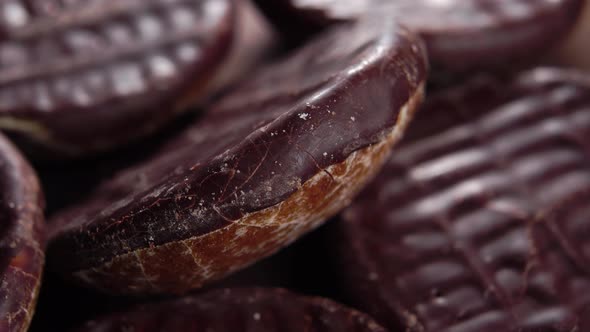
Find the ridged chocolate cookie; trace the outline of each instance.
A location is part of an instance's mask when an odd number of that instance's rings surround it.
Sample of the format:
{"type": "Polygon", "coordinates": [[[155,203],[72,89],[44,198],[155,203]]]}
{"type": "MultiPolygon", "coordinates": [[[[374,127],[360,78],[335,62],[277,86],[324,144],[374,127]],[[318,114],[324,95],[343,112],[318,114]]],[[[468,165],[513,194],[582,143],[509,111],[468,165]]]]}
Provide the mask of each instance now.
{"type": "Polygon", "coordinates": [[[380,321],[391,329],[403,327],[410,331],[480,332],[495,331],[533,332],[544,331],[590,331],[590,163],[590,75],[553,69],[534,69],[507,81],[482,76],[463,86],[431,95],[404,141],[375,181],[342,216],[342,253],[347,263],[343,265],[354,297],[380,321]]]}
{"type": "Polygon", "coordinates": [[[387,331],[368,316],[327,299],[319,298],[305,297],[279,289],[222,289],[208,292],[204,294],[165,302],[143,305],[131,311],[106,316],[87,323],[76,331],[93,332],[135,331],[150,332],[178,331],[189,332],[204,332],[208,331],[225,332],[383,332],[387,331]]]}
{"type": "Polygon", "coordinates": [[[416,37],[390,20],[379,20],[343,25],[327,31],[287,58],[260,71],[210,109],[208,113],[137,166],[120,171],[114,178],[103,183],[88,200],[61,212],[53,219],[49,258],[53,269],[88,285],[113,293],[183,292],[224,276],[275,252],[317,226],[345,206],[350,200],[378,170],[405,129],[422,98],[427,66],[423,47],[416,37]]]}
{"type": "Polygon", "coordinates": [[[1,217],[0,224],[0,331],[7,332],[25,332],[34,313],[45,258],[44,251],[45,242],[43,208],[44,202],[39,183],[35,174],[29,165],[15,148],[4,136],[0,135],[0,213],[1,217]]]}
{"type": "Polygon", "coordinates": [[[256,0],[260,7],[274,23],[289,35],[298,34],[308,35],[337,22],[353,20],[363,16],[378,18],[378,14],[388,13],[401,23],[419,34],[426,42],[433,69],[456,72],[463,72],[473,69],[510,66],[522,61],[526,64],[548,50],[550,45],[564,38],[566,33],[575,23],[584,0],[455,0],[443,1],[421,0],[256,0]]]}
{"type": "Polygon", "coordinates": [[[148,0],[34,1],[3,1],[0,5],[0,128],[15,134],[16,138],[37,150],[55,152],[68,156],[79,156],[119,146],[141,137],[165,124],[189,103],[197,100],[205,93],[209,82],[229,49],[234,25],[234,0],[148,0]]]}

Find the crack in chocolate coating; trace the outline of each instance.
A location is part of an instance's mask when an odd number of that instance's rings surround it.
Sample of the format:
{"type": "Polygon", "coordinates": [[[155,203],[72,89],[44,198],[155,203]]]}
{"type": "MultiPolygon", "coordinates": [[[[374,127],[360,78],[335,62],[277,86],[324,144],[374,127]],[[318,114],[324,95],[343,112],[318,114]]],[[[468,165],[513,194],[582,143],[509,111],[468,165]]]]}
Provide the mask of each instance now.
{"type": "Polygon", "coordinates": [[[189,102],[200,98],[208,82],[229,49],[234,22],[234,0],[152,0],[28,1],[4,1],[0,6],[0,128],[13,132],[21,139],[26,138],[33,143],[71,155],[86,154],[127,143],[152,131],[166,123],[189,102]]]}
{"type": "Polygon", "coordinates": [[[146,332],[169,331],[202,332],[206,331],[227,332],[352,332],[385,332],[386,330],[366,315],[326,299],[305,297],[279,289],[255,289],[224,289],[211,291],[201,295],[183,298],[171,301],[144,305],[127,312],[110,315],[87,323],[77,331],[94,332],[125,331],[129,330],[146,332]]]}
{"type": "MultiPolygon", "coordinates": [[[[336,212],[378,167],[407,123],[420,100],[427,67],[423,48],[415,37],[389,20],[376,22],[366,21],[334,28],[285,59],[262,70],[227,96],[205,116],[169,142],[142,164],[123,171],[97,189],[91,200],[56,215],[51,226],[50,265],[65,274],[91,271],[103,277],[92,279],[101,289],[127,292],[168,290],[179,291],[198,286],[205,280],[220,276],[200,263],[200,259],[229,260],[232,255],[248,257],[246,261],[234,262],[234,269],[258,258],[253,254],[263,249],[266,256],[286,244],[276,240],[300,233],[288,234],[290,225],[301,231],[336,212]],[[232,245],[223,234],[249,219],[260,224],[271,223],[265,213],[280,214],[276,230],[247,235],[253,252],[230,251],[223,248],[232,245]],[[176,264],[179,269],[185,253],[190,253],[188,264],[175,278],[185,275],[196,280],[166,280],[155,284],[146,269],[159,269],[154,279],[176,264]],[[313,197],[319,201],[329,198],[311,219],[300,219],[307,214],[300,205],[313,197]],[[139,286],[124,288],[138,281],[124,275],[131,269],[143,277],[139,286]],[[145,265],[141,261],[158,258],[158,264],[145,265]],[[302,189],[297,202],[286,202],[302,189]],[[290,208],[272,212],[269,208],[281,209],[280,203],[285,203],[290,208]],[[205,241],[199,245],[189,246],[184,241],[205,241]],[[114,273],[122,286],[114,281],[105,283],[114,273]],[[123,255],[134,262],[119,261],[123,255]]],[[[246,232],[236,232],[236,238],[244,236],[246,232]]],[[[77,275],[86,282],[91,280],[77,275]]]]}
{"type": "Polygon", "coordinates": [[[33,314],[41,280],[41,275],[45,257],[44,252],[45,239],[44,235],[43,214],[44,201],[37,178],[32,169],[20,154],[4,136],[0,136],[0,288],[0,331],[11,332],[22,332],[26,331],[33,314]]]}
{"type": "Polygon", "coordinates": [[[536,332],[541,331],[590,331],[590,254],[588,243],[590,228],[590,147],[590,77],[580,73],[541,68],[520,74],[510,81],[481,77],[463,86],[439,92],[429,98],[407,135],[374,183],[343,214],[341,228],[343,257],[351,292],[364,307],[384,324],[393,329],[404,325],[411,331],[479,332],[494,331],[536,332]]]}
{"type": "Polygon", "coordinates": [[[574,25],[584,0],[455,0],[447,1],[413,0],[255,0],[272,21],[288,35],[292,35],[298,31],[303,34],[311,34],[322,28],[338,22],[352,20],[364,16],[387,13],[396,18],[400,23],[417,32],[425,40],[433,68],[448,71],[464,72],[474,68],[505,66],[517,60],[526,62],[548,49],[548,45],[557,41],[574,25]],[[294,26],[303,27],[295,30],[294,26]]]}

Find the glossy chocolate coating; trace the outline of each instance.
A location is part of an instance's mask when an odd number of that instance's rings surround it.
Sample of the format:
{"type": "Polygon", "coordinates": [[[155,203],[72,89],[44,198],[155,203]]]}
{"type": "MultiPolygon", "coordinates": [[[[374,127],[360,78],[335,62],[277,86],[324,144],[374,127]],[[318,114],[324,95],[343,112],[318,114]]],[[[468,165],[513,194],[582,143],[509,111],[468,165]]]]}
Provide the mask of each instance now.
{"type": "Polygon", "coordinates": [[[124,170],[98,188],[89,200],[60,213],[53,220],[49,259],[53,268],[104,290],[116,292],[181,292],[227,274],[270,254],[334,214],[380,166],[389,150],[389,141],[399,136],[421,96],[427,66],[423,48],[415,37],[388,19],[374,22],[367,21],[335,27],[284,60],[264,68],[211,109],[206,115],[137,166],[124,170]],[[375,155],[352,160],[373,148],[383,150],[375,155]]]}
{"type": "Polygon", "coordinates": [[[387,13],[395,17],[400,23],[417,32],[425,39],[429,53],[429,57],[435,69],[463,72],[475,68],[484,68],[500,66],[514,65],[514,61],[524,61],[528,63],[531,58],[537,57],[549,48],[550,44],[563,38],[565,34],[574,24],[584,0],[456,0],[444,1],[422,0],[255,0],[268,17],[289,34],[297,32],[309,33],[339,21],[345,21],[364,16],[387,13]]]}
{"type": "Polygon", "coordinates": [[[490,331],[590,331],[590,255],[588,243],[590,232],[590,148],[590,77],[576,73],[550,69],[537,69],[522,74],[509,81],[479,78],[461,87],[442,92],[429,98],[407,137],[376,180],[343,215],[343,252],[354,295],[378,320],[392,328],[403,324],[411,331],[485,332],[490,331]]]}
{"type": "Polygon", "coordinates": [[[191,101],[201,97],[209,80],[229,49],[234,20],[234,2],[230,0],[152,0],[30,1],[3,1],[0,5],[0,128],[16,133],[19,138],[25,138],[67,155],[80,155],[119,146],[144,135],[163,125],[191,101]]]}
{"type": "Polygon", "coordinates": [[[39,289],[44,261],[44,238],[43,211],[44,201],[37,178],[32,169],[10,142],[5,137],[0,135],[0,332],[17,332],[26,331],[35,309],[35,305],[39,289]]]}
{"type": "Polygon", "coordinates": [[[86,332],[107,332],[124,331],[151,332],[168,331],[201,332],[211,331],[222,332],[374,332],[387,331],[366,315],[326,299],[304,297],[279,289],[224,289],[213,291],[200,295],[157,304],[144,305],[133,311],[111,315],[88,323],[77,331],[86,332]]]}

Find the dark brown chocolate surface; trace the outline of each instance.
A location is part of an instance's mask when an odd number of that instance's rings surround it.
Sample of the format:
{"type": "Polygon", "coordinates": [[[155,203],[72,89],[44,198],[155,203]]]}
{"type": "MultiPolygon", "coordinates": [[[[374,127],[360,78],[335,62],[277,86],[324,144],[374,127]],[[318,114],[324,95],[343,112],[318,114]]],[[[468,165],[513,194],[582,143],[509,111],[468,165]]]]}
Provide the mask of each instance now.
{"type": "Polygon", "coordinates": [[[590,230],[590,77],[577,73],[548,69],[537,69],[520,75],[511,81],[500,81],[489,78],[476,79],[467,85],[431,96],[408,132],[408,136],[375,181],[343,215],[343,250],[354,295],[372,313],[391,328],[405,325],[411,331],[479,332],[496,331],[538,332],[543,331],[590,331],[590,254],[588,242],[590,230]]]}
{"type": "Polygon", "coordinates": [[[44,203],[40,187],[36,176],[31,168],[21,155],[5,137],[0,135],[0,332],[19,332],[26,331],[35,309],[36,300],[39,289],[44,261],[43,207],[44,203]]]}
{"type": "Polygon", "coordinates": [[[104,182],[88,200],[57,215],[51,226],[50,264],[56,270],[107,291],[122,292],[182,291],[226,274],[270,254],[337,212],[379,167],[391,145],[403,130],[421,96],[427,66],[423,49],[415,37],[389,20],[375,20],[343,25],[326,32],[300,50],[285,59],[262,70],[225,98],[206,115],[137,166],[122,171],[111,180],[104,182]]]}
{"type": "Polygon", "coordinates": [[[79,155],[118,146],[146,134],[163,125],[191,100],[201,97],[209,80],[229,49],[234,20],[234,0],[149,0],[29,1],[4,1],[0,6],[0,128],[18,133],[19,138],[25,137],[65,154],[79,155]]]}
{"type": "Polygon", "coordinates": [[[366,15],[370,17],[377,12],[390,14],[410,29],[416,31],[425,39],[431,62],[434,68],[462,72],[472,68],[478,68],[514,65],[514,61],[524,61],[528,64],[531,58],[537,57],[548,50],[550,45],[564,37],[565,33],[573,26],[584,0],[452,0],[448,1],[412,0],[255,0],[266,15],[288,34],[311,34],[321,28],[339,21],[346,21],[366,15]]]}
{"type": "Polygon", "coordinates": [[[168,331],[201,332],[211,331],[222,332],[367,332],[383,332],[387,331],[376,323],[368,316],[326,299],[305,297],[278,289],[220,289],[200,295],[157,304],[144,305],[129,312],[110,315],[88,323],[76,331],[93,332],[109,332],[122,331],[149,332],[168,331]]]}

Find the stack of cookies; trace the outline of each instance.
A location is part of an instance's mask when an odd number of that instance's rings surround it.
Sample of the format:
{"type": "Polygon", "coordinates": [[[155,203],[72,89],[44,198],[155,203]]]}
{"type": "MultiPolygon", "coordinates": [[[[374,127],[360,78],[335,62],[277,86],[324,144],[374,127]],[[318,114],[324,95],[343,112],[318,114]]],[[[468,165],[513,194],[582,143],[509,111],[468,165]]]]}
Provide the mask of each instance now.
{"type": "Polygon", "coordinates": [[[0,0],[0,138],[0,332],[48,331],[311,332],[385,331],[396,332],[590,332],[590,240],[590,169],[590,5],[581,0],[156,0],[0,0]]]}

